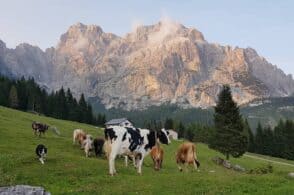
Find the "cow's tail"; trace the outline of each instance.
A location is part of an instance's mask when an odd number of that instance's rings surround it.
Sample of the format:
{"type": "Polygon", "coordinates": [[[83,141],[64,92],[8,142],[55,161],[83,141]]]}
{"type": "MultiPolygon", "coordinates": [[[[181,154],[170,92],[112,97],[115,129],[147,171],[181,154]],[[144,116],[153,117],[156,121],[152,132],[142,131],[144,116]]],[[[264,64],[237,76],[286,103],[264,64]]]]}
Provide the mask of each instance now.
{"type": "Polygon", "coordinates": [[[109,140],[105,140],[105,141],[103,145],[103,150],[107,158],[108,160],[109,158],[109,156],[111,152],[111,141],[109,140]]]}
{"type": "Polygon", "coordinates": [[[104,130],[105,137],[105,141],[103,147],[104,152],[106,155],[107,159],[109,159],[109,156],[111,152],[111,140],[108,129],[106,127],[104,130]]]}
{"type": "Polygon", "coordinates": [[[196,151],[194,143],[192,147],[192,148],[194,156],[195,163],[196,163],[198,169],[200,167],[200,163],[197,159],[196,151]]]}
{"type": "Polygon", "coordinates": [[[56,135],[60,135],[60,131],[56,128],[58,127],[52,126],[50,128],[56,135]]]}

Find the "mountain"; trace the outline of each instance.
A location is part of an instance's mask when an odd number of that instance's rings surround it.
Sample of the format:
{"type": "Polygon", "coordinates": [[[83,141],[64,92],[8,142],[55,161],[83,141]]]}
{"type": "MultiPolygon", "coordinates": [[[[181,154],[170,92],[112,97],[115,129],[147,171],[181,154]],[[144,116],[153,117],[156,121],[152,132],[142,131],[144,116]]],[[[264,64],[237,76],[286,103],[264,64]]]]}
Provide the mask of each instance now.
{"type": "Polygon", "coordinates": [[[109,33],[104,33],[101,27],[93,25],[85,25],[80,23],[70,26],[67,32],[62,35],[57,46],[48,49],[44,52],[37,47],[26,44],[22,44],[13,49],[7,49],[4,43],[0,41],[0,73],[14,77],[25,76],[33,76],[37,81],[50,89],[55,90],[62,86],[71,88],[76,95],[83,93],[88,97],[103,104],[107,108],[121,108],[126,110],[143,109],[153,105],[158,106],[164,104],[176,104],[183,108],[198,107],[208,107],[214,105],[220,88],[224,84],[229,84],[232,89],[234,99],[240,104],[245,104],[257,98],[272,97],[285,97],[294,93],[294,81],[291,75],[287,75],[282,71],[259,56],[253,48],[234,48],[207,42],[202,33],[193,28],[188,28],[176,22],[165,19],[156,24],[147,26],[139,26],[134,30],[122,37],[109,33]]]}

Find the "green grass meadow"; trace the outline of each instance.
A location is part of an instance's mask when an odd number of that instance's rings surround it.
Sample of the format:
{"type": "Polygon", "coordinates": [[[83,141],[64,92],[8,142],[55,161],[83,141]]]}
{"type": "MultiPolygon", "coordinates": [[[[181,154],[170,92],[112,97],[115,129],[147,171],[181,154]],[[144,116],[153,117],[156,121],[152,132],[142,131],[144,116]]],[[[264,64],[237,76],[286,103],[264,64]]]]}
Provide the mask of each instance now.
{"type": "MultiPolygon", "coordinates": [[[[287,174],[294,171],[294,167],[276,164],[272,164],[275,172],[262,175],[241,173],[226,169],[214,164],[211,159],[216,155],[223,156],[217,152],[208,148],[205,144],[197,144],[197,152],[198,158],[201,164],[199,171],[190,171],[179,172],[175,160],[175,153],[181,141],[175,141],[170,145],[164,147],[165,154],[163,164],[163,169],[157,172],[153,168],[153,164],[149,155],[146,157],[142,168],[143,174],[139,176],[130,163],[129,167],[124,167],[124,159],[116,159],[116,168],[118,172],[117,176],[112,177],[108,175],[108,165],[107,161],[104,157],[100,158],[92,157],[86,158],[83,150],[76,145],[72,145],[72,133],[74,129],[79,128],[83,129],[94,136],[103,136],[103,130],[89,125],[39,116],[2,107],[0,107],[0,186],[6,186],[20,184],[24,184],[43,187],[53,194],[294,194],[294,179],[287,178],[287,174]],[[51,131],[47,132],[45,136],[40,138],[34,135],[31,126],[32,121],[36,120],[57,127],[61,133],[60,137],[56,135],[51,131]],[[35,154],[35,146],[40,143],[44,144],[48,149],[48,155],[44,165],[40,163],[35,154]]],[[[234,164],[238,164],[248,169],[255,168],[267,165],[268,162],[257,160],[247,157],[243,157],[238,159],[230,159],[234,164]]],[[[294,164],[293,161],[280,160],[283,162],[294,164]]],[[[273,158],[275,160],[281,159],[273,158]]]]}

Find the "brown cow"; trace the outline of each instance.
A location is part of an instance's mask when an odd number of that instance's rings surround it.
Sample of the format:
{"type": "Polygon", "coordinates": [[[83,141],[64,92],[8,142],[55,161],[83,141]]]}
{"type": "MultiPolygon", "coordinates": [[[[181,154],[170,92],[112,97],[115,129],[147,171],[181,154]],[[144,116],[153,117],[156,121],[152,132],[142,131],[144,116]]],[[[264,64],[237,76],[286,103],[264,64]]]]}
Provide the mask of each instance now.
{"type": "Polygon", "coordinates": [[[34,121],[32,124],[32,129],[34,130],[34,134],[37,135],[38,132],[40,138],[41,134],[42,132],[44,136],[46,134],[44,133],[48,130],[49,126],[48,125],[37,122],[34,121]]]}
{"type": "Polygon", "coordinates": [[[151,157],[154,163],[154,169],[158,171],[158,169],[159,171],[161,167],[162,169],[162,164],[164,152],[162,148],[161,149],[159,143],[157,143],[151,150],[150,155],[151,153],[151,157]]]}
{"type": "Polygon", "coordinates": [[[83,130],[79,129],[75,129],[73,133],[73,144],[77,143],[76,142],[77,140],[83,150],[84,147],[84,143],[83,145],[85,138],[86,140],[86,134],[83,130]]]}
{"type": "Polygon", "coordinates": [[[181,163],[182,165],[184,164],[189,165],[193,164],[195,169],[196,170],[200,165],[199,161],[197,159],[196,152],[196,148],[194,144],[190,142],[186,142],[186,143],[181,144],[177,152],[176,157],[176,161],[178,165],[179,170],[182,171],[181,163]]]}

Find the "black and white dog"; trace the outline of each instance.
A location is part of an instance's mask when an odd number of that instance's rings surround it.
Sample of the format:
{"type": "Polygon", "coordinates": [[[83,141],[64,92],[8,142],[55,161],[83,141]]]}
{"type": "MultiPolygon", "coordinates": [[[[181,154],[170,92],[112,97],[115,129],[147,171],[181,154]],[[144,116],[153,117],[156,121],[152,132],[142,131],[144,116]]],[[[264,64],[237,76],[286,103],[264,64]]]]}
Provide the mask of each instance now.
{"type": "Polygon", "coordinates": [[[43,164],[44,164],[44,161],[47,154],[47,149],[43,144],[39,144],[36,148],[36,153],[39,158],[40,162],[43,164]]]}

